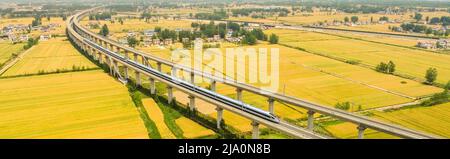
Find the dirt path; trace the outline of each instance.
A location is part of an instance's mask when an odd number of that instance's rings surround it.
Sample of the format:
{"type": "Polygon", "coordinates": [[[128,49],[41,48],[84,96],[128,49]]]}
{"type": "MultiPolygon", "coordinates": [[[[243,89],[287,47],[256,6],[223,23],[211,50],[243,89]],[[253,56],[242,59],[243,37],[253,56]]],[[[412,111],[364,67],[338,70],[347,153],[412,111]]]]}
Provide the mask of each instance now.
{"type": "Polygon", "coordinates": [[[164,115],[158,106],[153,99],[149,98],[145,98],[147,99],[142,99],[142,102],[146,111],[147,111],[149,117],[154,121],[157,128],[161,136],[161,138],[166,139],[176,139],[176,137],[167,126],[164,121],[164,115]]]}

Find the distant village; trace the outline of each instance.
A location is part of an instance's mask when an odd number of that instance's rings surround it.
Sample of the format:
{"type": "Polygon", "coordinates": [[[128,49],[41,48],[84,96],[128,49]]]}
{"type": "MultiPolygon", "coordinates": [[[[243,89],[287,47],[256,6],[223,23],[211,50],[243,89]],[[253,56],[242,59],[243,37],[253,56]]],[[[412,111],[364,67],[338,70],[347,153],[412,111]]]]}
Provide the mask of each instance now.
{"type": "MultiPolygon", "coordinates": [[[[141,40],[140,46],[148,47],[153,46],[170,46],[176,43],[178,41],[175,41],[171,38],[160,39],[159,37],[156,37],[157,33],[154,29],[148,29],[140,32],[134,31],[128,31],[125,37],[120,37],[116,40],[120,43],[124,45],[128,45],[128,38],[134,38],[141,40]]],[[[240,36],[234,37],[233,34],[234,30],[228,29],[223,39],[220,35],[214,35],[211,37],[200,38],[196,38],[192,40],[188,38],[183,38],[178,42],[185,43],[189,43],[192,41],[199,41],[216,44],[216,43],[226,41],[232,43],[240,43],[244,38],[244,36],[240,36]]],[[[264,30],[272,28],[273,26],[262,25],[255,23],[249,23],[241,28],[249,32],[255,29],[260,29],[264,30]]],[[[91,21],[85,26],[92,29],[97,27],[101,24],[96,21],[91,21]]],[[[173,30],[178,33],[182,31],[187,31],[192,33],[196,30],[193,28],[177,28],[173,30]]]]}
{"type": "Polygon", "coordinates": [[[439,49],[450,49],[450,40],[444,39],[440,39],[438,40],[423,41],[419,41],[417,45],[417,47],[423,48],[426,49],[430,49],[434,50],[439,49]]]}
{"type": "Polygon", "coordinates": [[[52,36],[49,32],[56,29],[61,27],[61,25],[56,23],[50,23],[52,24],[37,26],[31,27],[31,25],[19,24],[10,24],[2,28],[0,32],[0,41],[8,41],[8,40],[12,43],[14,43],[27,42],[30,37],[31,39],[31,32],[35,31],[36,32],[40,32],[39,40],[44,41],[45,41],[51,38],[52,36]]]}

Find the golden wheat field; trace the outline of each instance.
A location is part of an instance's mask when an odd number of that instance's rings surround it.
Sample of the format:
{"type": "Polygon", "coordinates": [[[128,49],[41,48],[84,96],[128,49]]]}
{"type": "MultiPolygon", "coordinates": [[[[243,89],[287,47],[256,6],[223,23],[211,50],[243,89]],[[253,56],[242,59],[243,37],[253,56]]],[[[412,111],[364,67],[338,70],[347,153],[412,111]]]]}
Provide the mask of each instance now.
{"type": "MultiPolygon", "coordinates": [[[[366,109],[409,102],[413,100],[394,94],[396,93],[408,96],[417,97],[427,95],[441,91],[439,88],[423,85],[417,82],[379,73],[362,67],[352,65],[301,51],[278,45],[273,45],[261,44],[254,47],[276,47],[280,49],[280,82],[280,92],[290,95],[330,106],[334,106],[338,102],[350,101],[353,105],[350,111],[358,111],[361,104],[361,109],[366,109]],[[395,93],[387,93],[391,91],[395,93]]],[[[281,117],[295,120],[306,116],[305,110],[300,108],[291,106],[276,102],[275,105],[275,113],[281,117]]],[[[224,113],[224,121],[237,129],[244,132],[250,130],[250,121],[228,112],[224,113]]],[[[243,101],[265,110],[268,110],[267,99],[244,91],[243,97],[243,101]]],[[[168,59],[171,57],[169,48],[159,48],[151,47],[149,48],[141,48],[148,53],[168,59]]],[[[214,118],[217,116],[213,105],[203,102],[196,102],[199,111],[214,118]]],[[[235,98],[235,89],[226,85],[218,84],[217,89],[219,93],[235,98]]],[[[189,102],[186,94],[181,93],[174,93],[178,101],[184,104],[189,102]]],[[[169,68],[163,68],[164,72],[169,72],[169,68]]],[[[178,75],[182,78],[181,74],[178,75]]]]}
{"type": "Polygon", "coordinates": [[[347,29],[352,30],[364,31],[379,32],[389,33],[398,34],[404,34],[400,32],[394,32],[389,29],[389,26],[395,26],[399,27],[400,25],[399,23],[389,24],[391,23],[387,23],[385,24],[378,24],[368,25],[350,26],[331,26],[331,28],[347,29]]]}
{"type": "MultiPolygon", "coordinates": [[[[351,33],[345,32],[347,33],[334,32],[333,34],[346,37],[350,37],[363,40],[380,43],[394,45],[408,47],[410,47],[414,49],[420,49],[416,46],[419,40],[420,41],[422,40],[415,38],[393,37],[380,35],[371,34],[373,35],[365,34],[351,33]]],[[[422,49],[425,50],[427,49],[422,49]]]]}
{"type": "MultiPolygon", "coordinates": [[[[320,103],[328,105],[333,105],[338,102],[349,101],[362,106],[363,109],[396,104],[410,101],[409,100],[395,94],[398,93],[410,96],[417,97],[427,95],[441,91],[441,89],[424,85],[417,82],[379,73],[374,71],[323,57],[278,45],[273,45],[260,44],[253,48],[280,48],[280,81],[279,92],[289,95],[308,99],[320,103]],[[378,99],[388,98],[393,100],[378,100],[378,99]],[[385,93],[391,91],[395,93],[385,93]]],[[[151,49],[150,53],[165,58],[170,58],[170,50],[159,50],[151,49]]],[[[221,91],[232,96],[235,92],[232,88],[228,92],[225,86],[221,91]]],[[[248,80],[248,69],[245,76],[248,80]]],[[[257,83],[251,83],[255,85],[260,85],[257,83]]],[[[265,102],[256,105],[264,104],[265,107],[265,102]]]]}
{"type": "Polygon", "coordinates": [[[181,117],[175,120],[176,124],[180,127],[183,132],[183,136],[189,139],[195,138],[199,138],[204,137],[211,136],[215,134],[214,131],[211,130],[206,128],[191,120],[185,117],[181,117]]]}
{"type": "MultiPolygon", "coordinates": [[[[410,108],[386,112],[373,111],[373,113],[371,117],[377,120],[388,122],[399,125],[405,127],[437,135],[443,137],[450,137],[450,133],[447,131],[450,126],[450,103],[446,103],[438,105],[429,107],[424,107],[410,108]]],[[[335,136],[341,138],[357,138],[357,132],[356,125],[349,123],[340,123],[327,126],[325,128],[335,136]]],[[[370,130],[365,132],[365,137],[370,138],[397,138],[387,134],[375,131],[368,129],[370,130]]]]}
{"type": "Polygon", "coordinates": [[[419,130],[428,132],[444,137],[450,137],[450,132],[447,130],[450,126],[450,103],[442,104],[430,107],[425,107],[413,108],[395,111],[389,112],[375,112],[374,117],[381,120],[390,122],[401,125],[407,127],[419,130]]]}
{"type": "Polygon", "coordinates": [[[65,73],[39,76],[23,77],[0,79],[0,125],[0,138],[149,138],[146,129],[125,87],[101,71],[83,71],[85,72],[65,73]]]}
{"type": "Polygon", "coordinates": [[[32,23],[32,20],[35,18],[27,17],[25,18],[0,18],[0,28],[2,28],[8,25],[12,25],[23,24],[27,25],[32,23]]]}
{"type": "Polygon", "coordinates": [[[436,68],[438,72],[437,82],[441,83],[445,83],[450,80],[450,55],[433,53],[431,52],[381,44],[342,37],[327,34],[290,30],[274,29],[266,32],[268,33],[274,33],[280,36],[280,43],[291,46],[305,49],[306,51],[344,60],[355,61],[369,66],[374,67],[381,62],[387,62],[391,60],[396,64],[397,73],[423,80],[427,69],[431,67],[436,68]]]}
{"type": "Polygon", "coordinates": [[[8,41],[2,41],[4,42],[0,42],[0,65],[4,64],[7,60],[8,60],[15,54],[17,54],[24,50],[23,49],[24,44],[20,43],[16,44],[12,44],[8,41]]]}
{"type": "Polygon", "coordinates": [[[374,21],[378,21],[380,17],[385,16],[389,17],[392,20],[400,20],[407,21],[411,20],[410,14],[400,15],[396,15],[374,14],[357,14],[341,13],[319,12],[312,13],[307,13],[301,14],[297,13],[296,15],[289,15],[285,17],[268,17],[264,19],[257,19],[249,17],[230,17],[229,20],[248,21],[254,22],[275,23],[283,23],[297,25],[304,25],[316,23],[321,22],[326,22],[330,23],[334,21],[344,21],[345,17],[349,18],[353,16],[358,16],[359,21],[370,21],[372,17],[374,21]]]}
{"type": "Polygon", "coordinates": [[[35,46],[18,62],[12,67],[5,72],[2,76],[11,76],[29,74],[35,74],[41,72],[51,72],[67,70],[73,70],[74,67],[89,69],[90,68],[96,68],[96,66],[75,49],[69,41],[65,38],[54,38],[47,41],[41,41],[35,46]]]}
{"type": "Polygon", "coordinates": [[[176,137],[175,136],[167,126],[164,121],[164,115],[163,113],[155,102],[152,98],[145,98],[147,99],[143,99],[142,102],[147,113],[150,118],[155,124],[160,134],[162,139],[176,139],[176,137]]]}

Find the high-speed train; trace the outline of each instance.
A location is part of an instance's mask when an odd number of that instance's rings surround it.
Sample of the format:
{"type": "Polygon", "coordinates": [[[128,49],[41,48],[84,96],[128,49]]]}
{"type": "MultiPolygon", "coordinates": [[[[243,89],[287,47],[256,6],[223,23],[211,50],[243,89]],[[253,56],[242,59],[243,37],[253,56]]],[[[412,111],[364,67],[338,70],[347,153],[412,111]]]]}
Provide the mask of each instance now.
{"type": "Polygon", "coordinates": [[[171,83],[182,87],[186,89],[216,100],[225,104],[241,110],[256,116],[263,118],[272,122],[279,123],[279,119],[274,115],[268,112],[250,105],[222,95],[201,87],[195,85],[177,78],[168,75],[160,72],[154,69],[129,59],[119,54],[113,52],[93,42],[86,38],[82,39],[87,43],[101,51],[116,59],[124,62],[134,67],[144,71],[171,83]]]}

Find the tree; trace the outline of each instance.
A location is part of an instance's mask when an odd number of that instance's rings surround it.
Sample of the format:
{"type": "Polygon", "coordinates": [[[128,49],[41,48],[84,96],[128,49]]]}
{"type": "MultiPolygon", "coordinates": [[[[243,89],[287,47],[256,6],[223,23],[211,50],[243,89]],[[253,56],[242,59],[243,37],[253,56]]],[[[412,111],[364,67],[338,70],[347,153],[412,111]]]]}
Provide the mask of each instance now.
{"type": "Polygon", "coordinates": [[[438,75],[437,69],[433,68],[429,68],[426,72],[425,79],[426,77],[426,81],[428,84],[432,84],[436,79],[438,75]]]}
{"type": "Polygon", "coordinates": [[[157,26],[158,27],[155,27],[154,31],[158,33],[161,32],[162,28],[157,26]]]}
{"type": "Polygon", "coordinates": [[[127,39],[128,44],[130,47],[134,47],[138,45],[139,43],[139,41],[134,37],[130,37],[128,38],[127,39]]]}
{"type": "Polygon", "coordinates": [[[419,13],[415,13],[414,18],[417,22],[418,21],[422,20],[423,15],[419,13]]]}
{"type": "Polygon", "coordinates": [[[380,17],[379,20],[380,21],[389,21],[389,18],[386,16],[382,16],[384,17],[380,17]]]}
{"type": "Polygon", "coordinates": [[[267,40],[267,37],[262,30],[263,29],[255,29],[250,32],[250,33],[256,37],[256,39],[261,40],[267,40]]]}
{"type": "Polygon", "coordinates": [[[29,38],[27,42],[27,46],[26,44],[23,48],[26,50],[32,47],[32,46],[37,44],[38,43],[38,39],[30,38],[29,38]]]}
{"type": "Polygon", "coordinates": [[[359,18],[358,16],[352,16],[351,19],[352,22],[354,23],[358,22],[359,18]]]}
{"type": "Polygon", "coordinates": [[[381,62],[378,66],[377,64],[376,71],[384,73],[387,73],[388,69],[388,64],[387,64],[383,62],[381,62]]]}
{"type": "Polygon", "coordinates": [[[344,20],[344,22],[349,22],[350,21],[348,17],[345,17],[344,20]]]}
{"type": "Polygon", "coordinates": [[[107,25],[105,24],[104,24],[101,29],[99,33],[101,35],[105,36],[109,35],[109,30],[107,25]]]}
{"type": "Polygon", "coordinates": [[[337,103],[335,106],[335,108],[343,110],[349,110],[351,106],[350,102],[345,102],[341,103],[337,103]]]}
{"type": "Polygon", "coordinates": [[[40,15],[36,15],[34,18],[34,21],[33,19],[32,23],[33,28],[34,26],[38,26],[42,24],[41,17],[40,15]]]}
{"type": "Polygon", "coordinates": [[[270,36],[269,40],[270,44],[278,44],[279,38],[277,35],[272,33],[270,36]]]}
{"type": "Polygon", "coordinates": [[[387,70],[388,72],[386,73],[391,73],[391,74],[395,72],[395,68],[396,66],[393,61],[389,61],[387,70]]]}
{"type": "Polygon", "coordinates": [[[253,45],[256,44],[257,39],[256,38],[254,35],[250,34],[248,35],[246,35],[243,40],[243,44],[253,45]]]}
{"type": "Polygon", "coordinates": [[[118,18],[120,19],[118,20],[121,25],[123,25],[123,23],[124,23],[122,18],[118,18]]]}
{"type": "Polygon", "coordinates": [[[438,17],[434,17],[430,19],[432,20],[429,21],[429,23],[435,25],[433,24],[437,24],[441,22],[441,19],[438,17]]]}
{"type": "Polygon", "coordinates": [[[445,86],[444,88],[448,90],[450,90],[450,79],[445,86]]]}
{"type": "Polygon", "coordinates": [[[424,31],[426,32],[424,33],[428,35],[433,33],[433,32],[432,28],[428,28],[424,31]]]}

